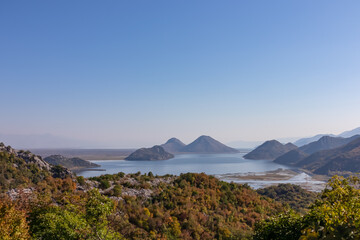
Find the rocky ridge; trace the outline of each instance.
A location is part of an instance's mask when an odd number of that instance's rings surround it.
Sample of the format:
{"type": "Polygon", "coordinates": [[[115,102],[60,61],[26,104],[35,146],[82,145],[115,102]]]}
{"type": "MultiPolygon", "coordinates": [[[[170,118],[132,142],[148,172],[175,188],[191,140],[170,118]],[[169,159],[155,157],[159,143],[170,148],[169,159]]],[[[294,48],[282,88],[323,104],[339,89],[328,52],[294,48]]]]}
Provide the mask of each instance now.
{"type": "Polygon", "coordinates": [[[43,160],[41,157],[34,154],[29,151],[20,150],[16,150],[14,149],[10,146],[5,146],[5,144],[4,143],[0,143],[0,152],[7,152],[8,154],[12,154],[16,157],[21,158],[27,163],[32,163],[39,167],[39,168],[48,170],[49,172],[51,169],[51,165],[43,160]]]}

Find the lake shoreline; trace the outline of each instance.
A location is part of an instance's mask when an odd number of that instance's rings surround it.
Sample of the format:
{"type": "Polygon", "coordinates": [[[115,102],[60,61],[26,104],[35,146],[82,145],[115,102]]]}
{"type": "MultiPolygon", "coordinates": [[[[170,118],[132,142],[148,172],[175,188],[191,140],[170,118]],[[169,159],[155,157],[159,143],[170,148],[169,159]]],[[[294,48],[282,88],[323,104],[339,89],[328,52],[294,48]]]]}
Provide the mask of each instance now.
{"type": "Polygon", "coordinates": [[[319,192],[323,190],[326,185],[326,180],[318,176],[314,177],[304,172],[300,169],[277,169],[277,170],[262,172],[235,173],[225,174],[220,174],[212,175],[223,181],[229,182],[233,182],[241,184],[247,184],[256,189],[280,184],[287,183],[298,185],[307,190],[315,192],[319,192]]]}
{"type": "Polygon", "coordinates": [[[299,169],[275,163],[270,160],[249,160],[243,158],[244,153],[236,153],[232,154],[180,154],[169,160],[149,161],[104,160],[94,160],[90,161],[100,165],[100,167],[77,172],[77,176],[92,177],[107,174],[115,174],[119,172],[124,172],[125,174],[138,172],[145,173],[151,172],[155,175],[161,176],[169,174],[178,176],[182,173],[203,173],[214,176],[221,180],[229,182],[233,181],[242,184],[246,183],[255,189],[283,183],[290,183],[299,185],[311,191],[321,191],[325,185],[326,177],[321,176],[317,176],[299,169]]]}

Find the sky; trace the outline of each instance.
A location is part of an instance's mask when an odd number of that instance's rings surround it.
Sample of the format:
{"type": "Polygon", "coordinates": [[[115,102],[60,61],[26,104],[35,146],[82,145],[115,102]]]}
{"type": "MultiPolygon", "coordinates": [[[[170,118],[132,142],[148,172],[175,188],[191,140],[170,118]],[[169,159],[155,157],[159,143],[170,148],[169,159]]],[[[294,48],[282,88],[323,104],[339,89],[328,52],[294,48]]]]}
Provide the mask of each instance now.
{"type": "Polygon", "coordinates": [[[238,140],[255,141],[288,137],[301,137],[324,133],[340,133],[360,126],[360,1],[353,0],[345,1],[322,0],[226,1],[201,0],[197,1],[141,1],[136,0],[112,1],[71,0],[55,1],[0,1],[0,134],[21,135],[47,134],[97,143],[104,146],[121,148],[147,146],[161,143],[174,136],[187,143],[202,135],[209,135],[225,143],[238,140]]]}

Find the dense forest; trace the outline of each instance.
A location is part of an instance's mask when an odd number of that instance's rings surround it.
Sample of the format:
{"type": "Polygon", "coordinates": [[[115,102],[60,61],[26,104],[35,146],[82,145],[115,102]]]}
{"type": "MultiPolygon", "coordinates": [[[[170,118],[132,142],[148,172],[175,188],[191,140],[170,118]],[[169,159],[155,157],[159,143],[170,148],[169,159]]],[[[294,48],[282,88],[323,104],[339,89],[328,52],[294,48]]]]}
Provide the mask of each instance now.
{"type": "Polygon", "coordinates": [[[226,183],[206,174],[189,173],[178,176],[154,176],[151,172],[147,174],[136,173],[132,174],[121,173],[90,178],[77,177],[65,168],[44,163],[42,159],[28,152],[19,151],[0,145],[0,239],[350,239],[359,239],[360,211],[360,193],[358,189],[359,181],[357,177],[347,178],[335,177],[330,180],[326,189],[320,194],[310,193],[296,186],[286,184],[255,191],[245,184],[226,183]]]}

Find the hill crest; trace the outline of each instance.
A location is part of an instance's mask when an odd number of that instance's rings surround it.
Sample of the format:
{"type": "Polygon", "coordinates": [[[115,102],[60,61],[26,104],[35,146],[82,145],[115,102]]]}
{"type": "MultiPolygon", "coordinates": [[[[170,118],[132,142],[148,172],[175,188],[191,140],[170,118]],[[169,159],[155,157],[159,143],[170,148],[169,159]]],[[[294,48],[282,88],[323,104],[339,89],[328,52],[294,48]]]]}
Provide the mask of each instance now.
{"type": "Polygon", "coordinates": [[[261,145],[249,153],[244,156],[245,159],[264,160],[272,160],[292,150],[298,148],[293,144],[291,143],[283,144],[276,140],[270,140],[265,142],[261,145]]]}
{"type": "Polygon", "coordinates": [[[132,153],[127,157],[126,156],[125,160],[136,160],[145,161],[162,160],[166,160],[170,159],[174,157],[174,155],[164,150],[164,148],[160,146],[156,145],[151,148],[143,148],[139,149],[132,153]]]}
{"type": "Polygon", "coordinates": [[[165,150],[166,151],[170,153],[177,153],[181,152],[182,148],[184,148],[186,146],[183,142],[178,139],[173,137],[174,138],[169,139],[166,143],[161,145],[165,150]]]}
{"type": "Polygon", "coordinates": [[[229,147],[222,143],[209,136],[203,135],[202,135],[188,145],[187,145],[181,149],[181,152],[186,153],[236,153],[239,151],[235,149],[230,147],[229,147]]]}

